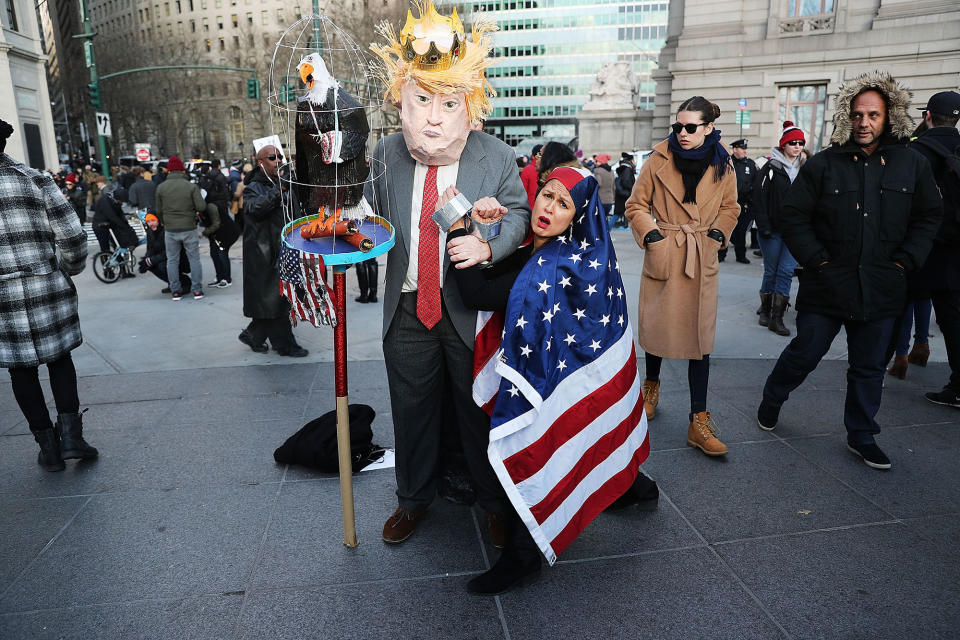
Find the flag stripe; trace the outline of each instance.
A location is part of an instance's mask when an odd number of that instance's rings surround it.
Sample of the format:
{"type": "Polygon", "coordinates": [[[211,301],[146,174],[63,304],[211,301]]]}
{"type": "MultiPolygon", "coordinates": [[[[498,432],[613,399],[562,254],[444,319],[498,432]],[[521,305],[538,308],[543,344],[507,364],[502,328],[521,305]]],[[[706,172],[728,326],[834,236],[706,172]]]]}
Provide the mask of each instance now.
{"type": "Polygon", "coordinates": [[[588,524],[631,486],[637,475],[637,471],[640,465],[649,454],[649,438],[645,436],[642,446],[635,451],[629,462],[622,470],[615,474],[587,499],[569,519],[566,525],[551,541],[551,546],[555,553],[560,553],[565,550],[588,524]]]}
{"type": "MultiPolygon", "coordinates": [[[[603,462],[611,453],[623,445],[642,421],[643,402],[638,394],[634,400],[633,411],[619,423],[615,429],[602,436],[578,458],[573,466],[553,488],[547,496],[532,507],[531,511],[541,523],[565,501],[583,479],[599,464],[603,462]]],[[[554,477],[558,477],[563,470],[550,470],[554,477]]],[[[561,462],[570,462],[569,458],[561,462]]]]}
{"type": "Polygon", "coordinates": [[[610,407],[621,399],[637,377],[635,353],[631,352],[631,357],[616,375],[594,392],[587,395],[550,423],[548,430],[539,438],[505,460],[505,464],[515,482],[519,484],[534,475],[549,461],[551,456],[565,443],[573,438],[586,427],[597,422],[599,417],[610,407]]]}

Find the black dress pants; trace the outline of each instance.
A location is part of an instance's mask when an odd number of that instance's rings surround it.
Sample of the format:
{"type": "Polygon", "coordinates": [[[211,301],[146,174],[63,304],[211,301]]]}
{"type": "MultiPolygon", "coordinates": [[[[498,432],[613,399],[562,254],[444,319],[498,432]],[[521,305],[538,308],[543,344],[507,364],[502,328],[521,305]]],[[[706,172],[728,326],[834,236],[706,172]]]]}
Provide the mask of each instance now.
{"type": "Polygon", "coordinates": [[[263,344],[268,339],[276,351],[287,351],[297,345],[292,331],[292,327],[289,315],[278,318],[260,319],[252,319],[246,329],[255,344],[263,344]]]}
{"type": "MultiPolygon", "coordinates": [[[[38,366],[9,369],[14,396],[33,433],[53,427],[39,379],[38,366]]],[[[68,352],[66,355],[46,365],[49,373],[50,384],[58,413],[79,413],[79,405],[76,371],[71,356],[68,352]]]]}
{"type": "Polygon", "coordinates": [[[869,444],[874,442],[874,435],[880,432],[880,427],[875,418],[881,403],[885,365],[884,354],[892,334],[895,318],[884,318],[863,322],[857,322],[800,310],[797,315],[797,334],[781,354],[763,389],[763,404],[778,411],[792,393],[816,367],[828,350],[842,326],[846,331],[848,352],[847,388],[844,412],[844,421],[850,444],[869,444]]]}
{"type": "Polygon", "coordinates": [[[436,495],[436,471],[441,448],[441,433],[443,428],[458,428],[469,471],[476,491],[478,504],[488,512],[505,513],[512,509],[487,457],[490,427],[489,418],[472,399],[473,353],[457,333],[444,306],[441,320],[429,331],[416,316],[417,293],[403,293],[383,344],[395,433],[397,493],[399,506],[413,512],[427,507],[436,495]],[[455,427],[444,416],[444,391],[447,380],[456,413],[455,427]]]}

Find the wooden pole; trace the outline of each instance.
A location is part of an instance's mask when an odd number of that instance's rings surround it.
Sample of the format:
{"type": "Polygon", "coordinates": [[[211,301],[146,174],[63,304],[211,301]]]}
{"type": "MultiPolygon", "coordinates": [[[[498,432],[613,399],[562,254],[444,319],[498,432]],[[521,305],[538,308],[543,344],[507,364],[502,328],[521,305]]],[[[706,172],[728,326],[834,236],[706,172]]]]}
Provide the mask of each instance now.
{"type": "Polygon", "coordinates": [[[346,266],[333,266],[335,309],[338,323],[335,329],[334,351],[335,363],[335,382],[339,471],[344,531],[344,544],[348,547],[357,547],[359,543],[356,534],[352,479],[352,469],[348,401],[347,366],[346,311],[346,290],[345,277],[346,266]]]}

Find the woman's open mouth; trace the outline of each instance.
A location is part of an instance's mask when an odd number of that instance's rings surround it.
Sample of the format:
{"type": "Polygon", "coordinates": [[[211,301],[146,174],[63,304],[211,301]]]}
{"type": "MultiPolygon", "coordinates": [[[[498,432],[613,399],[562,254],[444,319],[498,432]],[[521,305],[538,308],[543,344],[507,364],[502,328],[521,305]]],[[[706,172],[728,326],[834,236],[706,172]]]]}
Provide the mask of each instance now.
{"type": "Polygon", "coordinates": [[[549,217],[543,216],[539,216],[537,220],[537,224],[539,228],[544,229],[549,228],[551,221],[549,217]]]}

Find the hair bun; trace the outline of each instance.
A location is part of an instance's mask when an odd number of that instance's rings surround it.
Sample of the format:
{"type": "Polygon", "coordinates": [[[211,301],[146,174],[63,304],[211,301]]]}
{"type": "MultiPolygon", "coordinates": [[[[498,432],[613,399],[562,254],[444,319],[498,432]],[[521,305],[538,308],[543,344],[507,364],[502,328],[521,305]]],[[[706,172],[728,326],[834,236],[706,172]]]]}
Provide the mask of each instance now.
{"type": "Polygon", "coordinates": [[[794,127],[795,125],[793,122],[788,120],[783,122],[783,127],[781,128],[785,129],[789,127],[794,127]]]}
{"type": "Polygon", "coordinates": [[[6,121],[0,120],[0,139],[6,140],[14,133],[14,128],[8,123],[6,121]]]}
{"type": "Polygon", "coordinates": [[[721,111],[719,107],[716,103],[711,103],[714,119],[716,119],[720,117],[721,111]]]}

